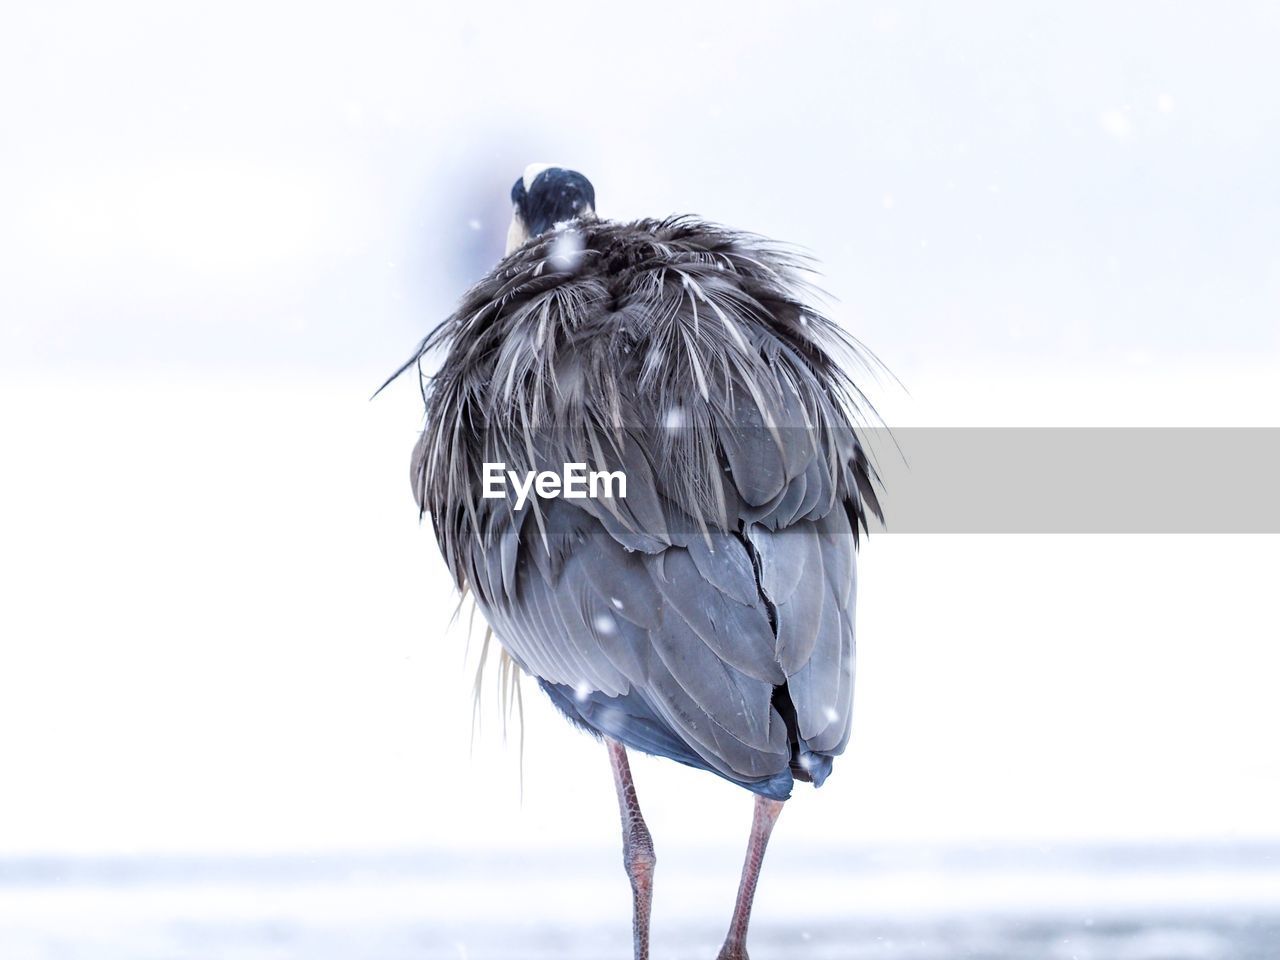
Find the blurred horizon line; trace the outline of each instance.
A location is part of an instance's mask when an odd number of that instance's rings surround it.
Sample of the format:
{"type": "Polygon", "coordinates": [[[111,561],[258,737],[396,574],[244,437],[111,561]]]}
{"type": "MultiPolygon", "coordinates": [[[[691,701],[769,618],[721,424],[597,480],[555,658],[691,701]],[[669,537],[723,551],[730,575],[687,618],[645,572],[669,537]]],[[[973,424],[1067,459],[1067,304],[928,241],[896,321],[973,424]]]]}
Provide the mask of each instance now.
{"type": "MultiPolygon", "coordinates": [[[[546,850],[540,847],[512,850],[416,845],[402,849],[391,847],[245,852],[30,853],[0,854],[0,888],[33,885],[57,886],[109,881],[138,883],[232,879],[287,880],[305,877],[320,880],[355,874],[423,877],[464,869],[469,871],[501,866],[504,873],[546,870],[546,850]]],[[[1016,868],[1058,873],[1067,869],[1147,870],[1157,868],[1172,872],[1229,866],[1237,870],[1280,872],[1280,836],[1186,839],[1013,841],[977,842],[884,841],[871,844],[843,843],[836,846],[800,841],[770,855],[783,865],[803,863],[808,870],[836,869],[859,874],[926,868],[948,873],[1016,868]]],[[[598,843],[555,847],[558,866],[583,865],[616,858],[613,850],[598,843]]],[[[680,858],[699,859],[741,852],[732,844],[679,843],[680,858]]]]}

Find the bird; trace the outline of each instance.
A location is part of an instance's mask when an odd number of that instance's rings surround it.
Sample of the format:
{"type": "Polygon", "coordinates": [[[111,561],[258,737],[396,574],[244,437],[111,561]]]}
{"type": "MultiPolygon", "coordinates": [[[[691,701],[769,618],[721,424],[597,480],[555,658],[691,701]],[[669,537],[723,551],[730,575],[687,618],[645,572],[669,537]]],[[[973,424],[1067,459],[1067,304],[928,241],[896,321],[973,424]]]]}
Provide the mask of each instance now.
{"type": "Polygon", "coordinates": [[[464,294],[455,311],[427,335],[391,380],[417,365],[425,404],[424,426],[411,457],[411,482],[421,517],[427,515],[456,588],[473,599],[506,653],[572,724],[602,740],[611,766],[621,817],[624,867],[631,885],[633,957],[647,960],[656,854],[630,769],[629,750],[666,758],[728,780],[754,795],[753,819],[735,906],[718,960],[745,960],[750,916],[766,845],[796,781],[821,787],[851,736],[855,641],[856,551],[871,517],[882,518],[878,475],[858,434],[874,411],[849,368],[870,370],[868,350],[814,306],[810,259],[781,244],[689,215],[621,222],[598,217],[594,185],[581,173],[560,165],[534,164],[511,187],[512,214],[504,259],[464,294]],[[484,486],[485,474],[535,477],[572,466],[626,479],[612,495],[572,496],[571,486],[541,483],[524,499],[484,486]]]}

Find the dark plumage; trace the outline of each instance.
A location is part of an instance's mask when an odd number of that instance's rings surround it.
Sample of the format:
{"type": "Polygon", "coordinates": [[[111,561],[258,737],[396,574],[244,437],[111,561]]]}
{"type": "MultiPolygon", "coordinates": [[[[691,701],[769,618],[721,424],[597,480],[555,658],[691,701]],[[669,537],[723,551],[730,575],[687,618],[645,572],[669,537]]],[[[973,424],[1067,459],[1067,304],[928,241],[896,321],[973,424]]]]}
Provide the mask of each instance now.
{"type": "Polygon", "coordinates": [[[440,347],[448,351],[438,373],[424,379],[427,425],[413,458],[413,485],[460,590],[469,589],[507,651],[572,721],[642,750],[715,772],[758,793],[780,799],[790,794],[792,776],[821,783],[848,739],[854,655],[854,549],[868,510],[878,512],[870,469],[852,431],[860,394],[835,361],[856,351],[835,325],[804,303],[795,257],[757,238],[689,218],[621,224],[581,220],[520,247],[468,293],[457,311],[420,346],[417,359],[440,347]],[[630,486],[626,500],[532,500],[524,509],[480,496],[483,463],[502,462],[519,473],[583,461],[592,469],[624,469],[630,486]]]}
{"type": "Polygon", "coordinates": [[[578,172],[556,167],[547,167],[532,177],[523,177],[514,183],[511,193],[512,204],[531,235],[536,236],[553,228],[558,221],[565,221],[594,212],[595,201],[594,186],[578,172]]]}
{"type": "Polygon", "coordinates": [[[412,460],[412,484],[459,589],[470,592],[510,657],[573,723],[605,738],[620,803],[626,867],[633,889],[635,957],[647,959],[654,853],[626,758],[626,746],[715,773],[756,793],[753,829],[735,911],[720,960],[746,960],[746,930],[765,845],[795,778],[821,785],[850,736],[854,661],[855,548],[869,513],[879,515],[873,472],[854,433],[862,396],[840,364],[860,359],[855,344],[806,302],[798,258],[764,240],[687,217],[620,224],[596,220],[590,181],[561,167],[536,167],[515,184],[508,257],[467,293],[457,311],[424,340],[405,368],[443,350],[439,371],[422,379],[427,421],[412,460]],[[485,497],[486,463],[522,475],[583,464],[586,470],[625,472],[626,498],[485,497]]]}

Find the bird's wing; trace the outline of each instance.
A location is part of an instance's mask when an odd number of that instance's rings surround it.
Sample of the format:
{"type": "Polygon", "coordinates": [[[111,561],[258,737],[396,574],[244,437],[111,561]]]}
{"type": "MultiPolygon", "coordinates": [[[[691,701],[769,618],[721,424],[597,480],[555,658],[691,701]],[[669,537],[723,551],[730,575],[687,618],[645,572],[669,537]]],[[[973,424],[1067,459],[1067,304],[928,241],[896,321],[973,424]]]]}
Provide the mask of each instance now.
{"type": "Polygon", "coordinates": [[[597,691],[611,698],[637,692],[650,709],[712,768],[733,779],[761,779],[785,769],[790,755],[785,720],[771,704],[774,688],[787,680],[777,658],[767,607],[758,591],[747,545],[734,538],[718,536],[714,548],[698,541],[649,553],[629,549],[611,535],[597,519],[563,500],[544,504],[545,534],[532,532],[532,519],[498,520],[506,526],[495,538],[499,548],[474,551],[472,573],[477,599],[505,647],[528,673],[586,696],[597,691]]]}
{"type": "Polygon", "coordinates": [[[756,557],[760,589],[774,611],[777,658],[788,680],[786,685],[796,722],[796,737],[802,753],[834,756],[842,751],[850,733],[855,656],[854,610],[856,595],[854,539],[847,514],[838,509],[817,520],[802,520],[776,531],[755,523],[747,528],[747,538],[756,557]]]}
{"type": "Polygon", "coordinates": [[[729,530],[700,526],[668,496],[672,475],[650,465],[660,457],[657,439],[643,431],[632,432],[623,457],[635,495],[625,504],[625,518],[599,500],[542,500],[520,512],[489,500],[485,537],[471,541],[469,580],[483,609],[505,647],[528,673],[586,696],[598,692],[613,698],[633,693],[711,768],[735,780],[761,780],[785,771],[792,761],[823,763],[843,749],[850,731],[854,653],[856,513],[848,509],[844,475],[826,457],[851,455],[845,448],[818,443],[807,429],[766,430],[740,402],[734,424],[724,424],[722,497],[731,520],[729,530]]]}

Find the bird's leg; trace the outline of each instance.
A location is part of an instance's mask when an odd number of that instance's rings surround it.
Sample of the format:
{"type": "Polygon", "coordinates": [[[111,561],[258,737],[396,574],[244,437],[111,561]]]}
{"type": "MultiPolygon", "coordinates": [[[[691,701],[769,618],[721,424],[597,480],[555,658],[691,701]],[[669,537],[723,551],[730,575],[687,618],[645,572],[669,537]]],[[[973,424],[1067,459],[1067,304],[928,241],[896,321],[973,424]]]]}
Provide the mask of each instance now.
{"type": "Polygon", "coordinates": [[[652,839],[641,813],[625,749],[622,744],[606,738],[618,799],[622,825],[624,862],[633,892],[633,932],[635,960],[648,960],[650,915],[651,911],[653,875],[656,862],[652,839]]]}
{"type": "Polygon", "coordinates": [[[730,928],[724,944],[718,956],[718,960],[748,960],[746,949],[746,939],[752,905],[764,855],[771,832],[783,807],[784,803],[757,795],[755,802],[752,829],[730,928]]]}

